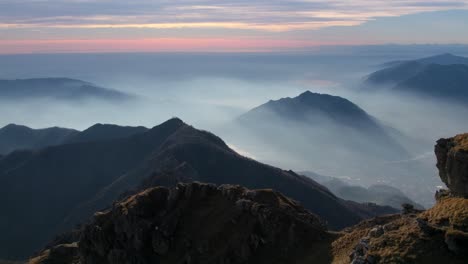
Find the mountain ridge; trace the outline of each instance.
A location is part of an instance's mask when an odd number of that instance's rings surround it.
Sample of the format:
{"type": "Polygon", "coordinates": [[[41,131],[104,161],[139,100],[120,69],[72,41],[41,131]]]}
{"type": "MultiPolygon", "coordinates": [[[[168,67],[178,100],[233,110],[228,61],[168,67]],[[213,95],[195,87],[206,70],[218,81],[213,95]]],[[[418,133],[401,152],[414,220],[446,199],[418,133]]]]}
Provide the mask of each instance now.
{"type": "Polygon", "coordinates": [[[17,152],[0,159],[0,198],[15,197],[15,204],[6,205],[5,209],[10,211],[9,218],[0,220],[0,230],[3,235],[0,239],[0,255],[9,255],[14,258],[36,249],[50,240],[52,235],[67,230],[76,224],[85,221],[94,212],[110,206],[114,200],[153,186],[174,186],[179,182],[199,181],[220,184],[241,184],[248,187],[273,188],[288,194],[312,211],[324,217],[332,227],[339,228],[356,223],[362,219],[384,212],[396,212],[393,208],[347,202],[336,197],[318,183],[289,171],[285,171],[241,156],[227,146],[222,139],[208,132],[195,129],[178,119],[171,119],[142,133],[123,138],[61,145],[49,147],[36,151],[17,152]],[[28,216],[35,215],[36,221],[29,223],[28,216]],[[28,243],[15,244],[10,241],[28,241],[28,243]],[[34,238],[28,237],[31,232],[36,234],[34,238]]]}

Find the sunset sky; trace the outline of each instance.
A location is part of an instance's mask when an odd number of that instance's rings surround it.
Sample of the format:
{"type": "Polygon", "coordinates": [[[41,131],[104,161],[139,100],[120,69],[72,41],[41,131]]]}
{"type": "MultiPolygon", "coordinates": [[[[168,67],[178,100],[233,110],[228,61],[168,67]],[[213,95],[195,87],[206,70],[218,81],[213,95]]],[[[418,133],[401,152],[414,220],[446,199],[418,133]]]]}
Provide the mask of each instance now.
{"type": "Polygon", "coordinates": [[[345,0],[233,0],[229,1],[199,0],[164,0],[158,1],[138,0],[1,0],[0,5],[0,54],[26,53],[83,52],[176,51],[261,51],[284,50],[304,50],[323,45],[406,44],[468,44],[468,0],[459,1],[441,0],[436,1],[404,0],[378,0],[374,1],[360,0],[355,1],[345,0]]]}

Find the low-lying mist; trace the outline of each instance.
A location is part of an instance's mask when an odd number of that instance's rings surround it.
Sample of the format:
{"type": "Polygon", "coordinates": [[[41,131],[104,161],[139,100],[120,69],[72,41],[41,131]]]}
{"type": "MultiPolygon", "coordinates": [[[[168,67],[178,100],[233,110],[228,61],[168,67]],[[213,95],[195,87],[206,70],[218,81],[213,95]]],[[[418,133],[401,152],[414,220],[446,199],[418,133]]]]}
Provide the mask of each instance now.
{"type": "Polygon", "coordinates": [[[361,83],[364,77],[384,62],[407,58],[384,54],[368,56],[360,54],[343,55],[305,54],[210,54],[163,54],[40,55],[8,56],[0,63],[6,70],[0,74],[1,79],[49,77],[65,77],[74,78],[135,95],[135,101],[113,102],[97,99],[87,99],[74,102],[51,99],[34,99],[11,101],[0,99],[0,127],[9,123],[21,124],[37,128],[56,126],[84,129],[96,123],[112,123],[122,125],[140,125],[151,127],[175,116],[198,128],[209,130],[222,138],[234,149],[242,154],[279,167],[299,171],[312,171],[324,175],[350,179],[358,185],[368,186],[377,183],[383,183],[400,188],[412,199],[426,206],[430,205],[436,187],[442,184],[437,176],[433,147],[437,139],[468,131],[467,107],[433,98],[429,99],[407,94],[377,92],[361,89],[361,83]],[[369,155],[372,151],[393,147],[364,139],[354,132],[323,122],[306,125],[292,122],[264,133],[259,133],[245,128],[237,124],[236,119],[251,109],[267,102],[285,97],[294,97],[307,90],[341,96],[358,105],[382,125],[386,134],[405,150],[405,154],[381,157],[369,155]]]}

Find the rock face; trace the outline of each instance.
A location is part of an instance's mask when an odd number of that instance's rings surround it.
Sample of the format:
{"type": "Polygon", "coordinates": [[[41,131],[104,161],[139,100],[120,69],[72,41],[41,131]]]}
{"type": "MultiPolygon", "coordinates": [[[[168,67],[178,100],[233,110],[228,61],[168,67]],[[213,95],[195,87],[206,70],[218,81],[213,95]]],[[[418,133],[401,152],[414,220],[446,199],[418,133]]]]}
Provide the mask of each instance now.
{"type": "Polygon", "coordinates": [[[447,139],[440,139],[435,147],[435,151],[437,158],[437,167],[439,170],[439,174],[442,180],[450,190],[453,195],[468,198],[468,134],[463,134],[447,139]]]}
{"type": "Polygon", "coordinates": [[[330,263],[329,254],[322,245],[328,245],[333,238],[319,218],[305,210],[294,201],[272,190],[249,190],[243,187],[231,185],[216,186],[211,184],[193,183],[189,184],[178,184],[176,188],[167,188],[161,187],[151,188],[117,203],[108,211],[96,213],[92,222],[84,227],[79,244],[80,264],[162,263],[288,263],[293,255],[299,263],[313,257],[320,263],[330,263]]]}

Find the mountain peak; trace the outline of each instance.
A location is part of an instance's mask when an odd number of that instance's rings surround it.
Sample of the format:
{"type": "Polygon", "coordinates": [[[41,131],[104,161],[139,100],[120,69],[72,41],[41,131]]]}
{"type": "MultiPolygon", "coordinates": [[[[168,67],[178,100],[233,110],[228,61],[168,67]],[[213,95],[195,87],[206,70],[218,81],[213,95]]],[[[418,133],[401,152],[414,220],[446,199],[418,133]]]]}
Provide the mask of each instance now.
{"type": "Polygon", "coordinates": [[[180,126],[186,125],[180,118],[176,117],[172,117],[172,118],[166,121],[155,127],[153,128],[160,127],[182,127],[180,126]]]}

